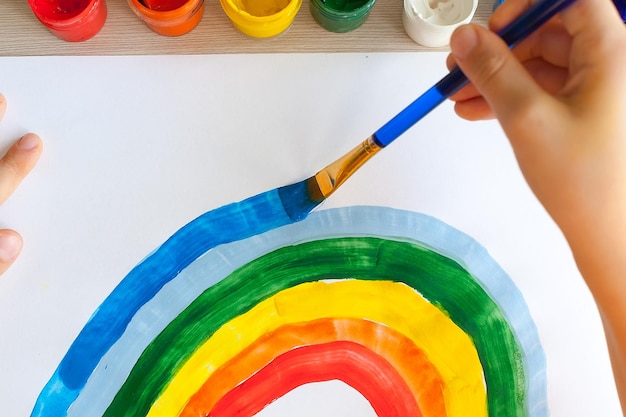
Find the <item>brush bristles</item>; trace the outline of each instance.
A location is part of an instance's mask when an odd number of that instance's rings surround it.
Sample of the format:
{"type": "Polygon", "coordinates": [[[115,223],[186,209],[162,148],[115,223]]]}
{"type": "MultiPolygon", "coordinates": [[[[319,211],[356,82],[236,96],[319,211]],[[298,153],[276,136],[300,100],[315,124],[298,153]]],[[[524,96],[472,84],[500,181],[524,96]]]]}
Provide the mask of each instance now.
{"type": "Polygon", "coordinates": [[[307,217],[311,211],[325,200],[314,175],[305,180],[289,185],[278,188],[279,195],[286,213],[293,221],[300,221],[307,217]]]}

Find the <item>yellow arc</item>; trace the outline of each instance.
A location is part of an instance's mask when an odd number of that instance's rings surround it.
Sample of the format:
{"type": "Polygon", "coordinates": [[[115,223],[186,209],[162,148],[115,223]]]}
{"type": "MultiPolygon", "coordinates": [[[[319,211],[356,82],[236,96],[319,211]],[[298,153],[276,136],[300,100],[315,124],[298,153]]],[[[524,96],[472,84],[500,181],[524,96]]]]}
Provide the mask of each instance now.
{"type": "Polygon", "coordinates": [[[481,365],[474,345],[469,337],[447,316],[407,285],[387,281],[342,280],[334,282],[316,282],[306,283],[283,290],[258,304],[249,311],[229,321],[204,342],[179,370],[152,406],[146,417],[178,417],[191,397],[215,371],[260,337],[288,323],[304,322],[329,317],[357,318],[381,323],[403,334],[424,352],[440,374],[444,384],[443,390],[448,417],[488,417],[485,385],[481,365]]]}

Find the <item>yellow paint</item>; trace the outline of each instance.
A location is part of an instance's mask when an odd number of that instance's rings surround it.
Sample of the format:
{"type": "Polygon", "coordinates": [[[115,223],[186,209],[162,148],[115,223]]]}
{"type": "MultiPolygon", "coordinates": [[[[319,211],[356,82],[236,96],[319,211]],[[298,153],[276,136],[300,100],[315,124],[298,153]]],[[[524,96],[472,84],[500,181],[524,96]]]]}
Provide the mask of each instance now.
{"type": "Polygon", "coordinates": [[[405,284],[385,281],[343,280],[329,283],[319,282],[306,283],[284,290],[260,303],[248,312],[233,319],[221,328],[201,346],[181,368],[149,411],[147,417],[178,417],[193,394],[198,391],[214,371],[265,334],[289,323],[304,322],[329,317],[357,318],[381,323],[403,334],[424,352],[441,375],[448,417],[487,417],[486,396],[481,365],[475,348],[469,337],[438,309],[405,284]]]}
{"type": "Polygon", "coordinates": [[[219,0],[224,11],[236,28],[243,33],[250,36],[260,38],[266,38],[275,36],[286,30],[292,23],[302,4],[302,0],[219,0]]]}
{"type": "Polygon", "coordinates": [[[288,5],[290,0],[240,0],[235,2],[241,10],[245,11],[251,15],[259,17],[270,16],[279,12],[284,9],[288,5]]]}

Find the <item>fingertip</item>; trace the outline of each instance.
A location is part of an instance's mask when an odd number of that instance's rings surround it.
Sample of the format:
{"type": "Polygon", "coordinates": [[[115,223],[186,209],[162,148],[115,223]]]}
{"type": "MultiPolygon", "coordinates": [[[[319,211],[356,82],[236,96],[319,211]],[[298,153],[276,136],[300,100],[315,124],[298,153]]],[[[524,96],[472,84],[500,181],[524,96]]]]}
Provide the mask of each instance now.
{"type": "Polygon", "coordinates": [[[7,230],[0,230],[0,275],[9,268],[17,258],[21,252],[23,247],[23,239],[16,231],[5,229],[7,230]]]}
{"type": "Polygon", "coordinates": [[[456,61],[465,59],[474,49],[478,43],[478,34],[474,25],[468,24],[457,27],[451,36],[450,43],[450,47],[452,55],[456,61]]]}
{"type": "Polygon", "coordinates": [[[16,142],[11,147],[0,159],[0,204],[5,202],[25,177],[34,167],[37,163],[42,153],[42,142],[38,135],[28,133],[16,142]]]}
{"type": "Polygon", "coordinates": [[[25,151],[29,151],[41,147],[42,142],[39,136],[33,133],[26,133],[16,144],[19,149],[25,151]]]}
{"type": "Polygon", "coordinates": [[[2,119],[5,113],[6,109],[6,100],[4,96],[0,92],[0,120],[2,119]]]}
{"type": "Polygon", "coordinates": [[[43,149],[43,144],[41,138],[37,135],[33,133],[27,133],[19,139],[5,156],[5,158],[12,159],[16,167],[18,167],[22,177],[29,173],[39,159],[43,149]]]}
{"type": "Polygon", "coordinates": [[[456,61],[453,55],[452,54],[448,54],[448,55],[446,58],[446,66],[448,70],[452,70],[455,66],[456,68],[456,61]]]}

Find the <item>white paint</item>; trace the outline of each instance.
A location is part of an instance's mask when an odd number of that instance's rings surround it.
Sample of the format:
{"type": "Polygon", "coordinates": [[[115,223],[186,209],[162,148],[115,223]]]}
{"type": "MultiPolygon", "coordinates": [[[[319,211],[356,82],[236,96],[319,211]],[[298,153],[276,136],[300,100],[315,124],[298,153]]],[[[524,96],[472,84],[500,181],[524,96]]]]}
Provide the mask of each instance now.
{"type": "Polygon", "coordinates": [[[425,46],[434,47],[440,47],[448,44],[451,35],[455,28],[462,24],[469,23],[474,15],[478,4],[478,0],[405,0],[404,5],[403,24],[406,32],[413,40],[425,46]]]}

